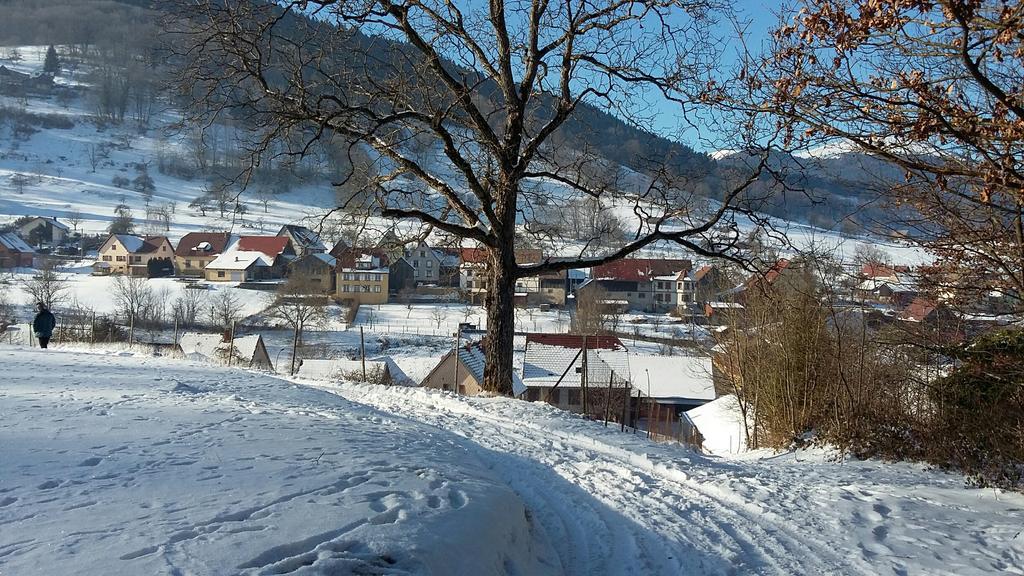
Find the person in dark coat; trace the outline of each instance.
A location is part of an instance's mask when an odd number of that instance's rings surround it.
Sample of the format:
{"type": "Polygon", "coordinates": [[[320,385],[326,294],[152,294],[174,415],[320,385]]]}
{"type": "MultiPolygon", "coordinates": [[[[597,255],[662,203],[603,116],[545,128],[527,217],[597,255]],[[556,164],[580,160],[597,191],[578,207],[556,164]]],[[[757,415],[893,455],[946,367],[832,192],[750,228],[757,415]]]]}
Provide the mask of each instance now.
{"type": "Polygon", "coordinates": [[[56,326],[56,320],[54,315],[50,312],[45,304],[41,302],[37,304],[37,313],[33,321],[33,330],[39,341],[41,348],[47,348],[48,343],[56,326]]]}

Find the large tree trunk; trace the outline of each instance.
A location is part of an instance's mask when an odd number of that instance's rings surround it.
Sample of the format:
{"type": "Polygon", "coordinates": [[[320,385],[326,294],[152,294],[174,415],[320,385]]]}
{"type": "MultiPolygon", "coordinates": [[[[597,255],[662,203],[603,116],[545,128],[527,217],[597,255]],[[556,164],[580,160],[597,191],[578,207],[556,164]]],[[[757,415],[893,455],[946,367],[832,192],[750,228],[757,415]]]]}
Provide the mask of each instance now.
{"type": "Polygon", "coordinates": [[[516,280],[515,274],[516,264],[513,244],[510,241],[506,247],[491,250],[489,261],[490,271],[486,304],[487,312],[487,338],[485,354],[484,389],[506,395],[512,395],[513,361],[515,314],[515,304],[514,299],[516,280]]]}

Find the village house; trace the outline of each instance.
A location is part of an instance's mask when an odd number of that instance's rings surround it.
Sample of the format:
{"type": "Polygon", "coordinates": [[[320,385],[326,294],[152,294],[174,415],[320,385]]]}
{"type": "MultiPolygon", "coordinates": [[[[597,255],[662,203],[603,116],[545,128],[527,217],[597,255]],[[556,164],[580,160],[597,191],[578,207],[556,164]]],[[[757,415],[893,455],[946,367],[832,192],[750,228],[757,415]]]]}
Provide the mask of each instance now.
{"type": "Polygon", "coordinates": [[[336,275],[337,259],[329,254],[316,252],[311,252],[292,261],[290,265],[290,273],[291,277],[300,276],[312,283],[318,285],[323,293],[334,293],[336,288],[336,275]]]}
{"type": "Polygon", "coordinates": [[[669,437],[694,444],[698,443],[694,428],[686,417],[685,412],[714,400],[716,395],[713,379],[711,358],[707,356],[673,356],[631,355],[629,359],[630,381],[632,386],[638,390],[642,398],[637,409],[638,415],[635,426],[661,436],[669,437]]]}
{"type": "Polygon", "coordinates": [[[35,75],[28,74],[11,69],[4,65],[0,65],[0,94],[15,96],[20,96],[31,93],[49,93],[54,88],[54,74],[42,73],[35,75]]]}
{"type": "Polygon", "coordinates": [[[310,229],[304,226],[294,225],[284,225],[276,236],[289,238],[293,247],[297,257],[302,257],[309,254],[322,253],[326,253],[327,249],[317,233],[310,229]]]}
{"type": "Polygon", "coordinates": [[[863,302],[874,302],[894,305],[898,307],[906,307],[918,294],[918,289],[909,267],[874,263],[868,263],[863,266],[859,274],[860,282],[854,287],[853,294],[854,298],[863,302]]]}
{"type": "MultiPolygon", "coordinates": [[[[487,251],[481,248],[462,248],[460,252],[460,278],[459,285],[470,302],[482,303],[487,294],[487,251]]],[[[516,306],[525,306],[530,298],[530,294],[540,293],[540,278],[535,276],[516,279],[515,298],[516,306]]],[[[515,257],[518,264],[531,264],[540,263],[543,259],[542,251],[535,249],[524,249],[515,251],[515,257]]]]}
{"type": "MultiPolygon", "coordinates": [[[[455,391],[462,395],[475,396],[483,392],[486,343],[482,340],[459,345],[457,357],[454,351],[449,351],[421,382],[422,387],[441,390],[455,391]]],[[[518,374],[513,373],[513,396],[519,396],[527,390],[518,374]]]]}
{"type": "Polygon", "coordinates": [[[179,339],[179,348],[186,358],[196,359],[270,371],[274,370],[269,353],[263,340],[260,335],[235,336],[232,341],[230,334],[209,334],[186,332],[179,339]]]}
{"type": "Polygon", "coordinates": [[[380,257],[368,254],[364,254],[357,257],[354,262],[354,266],[344,267],[342,261],[338,261],[339,268],[336,273],[336,282],[337,294],[339,298],[358,304],[382,304],[387,302],[388,296],[389,268],[383,266],[380,257]]]}
{"type": "Polygon", "coordinates": [[[405,250],[404,258],[412,265],[414,272],[413,280],[415,285],[426,284],[438,284],[440,277],[441,265],[443,254],[439,254],[425,242],[420,241],[416,246],[405,250]]]}
{"type": "Polygon", "coordinates": [[[51,217],[34,217],[20,223],[17,228],[17,234],[33,247],[62,245],[71,230],[68,226],[51,217]]]}
{"type": "Polygon", "coordinates": [[[393,261],[389,266],[389,284],[388,289],[390,295],[396,295],[404,292],[408,293],[415,289],[415,275],[416,271],[408,260],[404,256],[393,261]]]}
{"type": "Polygon", "coordinates": [[[529,401],[545,401],[564,410],[580,413],[583,409],[583,385],[602,390],[607,389],[610,379],[617,390],[629,383],[630,373],[627,347],[618,338],[611,336],[587,336],[563,334],[527,334],[526,339],[526,350],[521,373],[521,377],[526,390],[524,398],[529,401]],[[584,349],[587,355],[584,361],[584,349]]]}
{"type": "Polygon", "coordinates": [[[93,273],[99,275],[116,274],[141,277],[153,277],[174,275],[174,250],[169,240],[163,236],[142,237],[125,234],[116,234],[109,237],[101,246],[98,253],[98,259],[93,266],[93,273]]]}
{"type": "Polygon", "coordinates": [[[231,247],[229,251],[254,252],[261,253],[270,264],[265,277],[260,279],[277,279],[282,278],[286,275],[290,262],[297,256],[289,236],[240,236],[237,242],[231,247]]]}
{"type": "Polygon", "coordinates": [[[678,307],[677,285],[681,276],[685,278],[692,266],[690,260],[680,259],[624,259],[592,268],[591,279],[579,285],[577,289],[578,298],[586,298],[590,291],[599,290],[604,291],[604,300],[615,302],[625,302],[629,308],[650,312],[665,312],[678,307]]]}
{"type": "Polygon", "coordinates": [[[206,280],[213,282],[244,282],[268,279],[272,277],[272,269],[273,263],[263,252],[249,251],[229,251],[219,255],[206,265],[204,269],[204,276],[206,280]]]}
{"type": "Polygon", "coordinates": [[[9,232],[0,234],[0,269],[11,268],[31,268],[34,263],[35,252],[33,248],[26,243],[20,236],[13,232],[9,232]]]}
{"type": "Polygon", "coordinates": [[[175,251],[175,260],[178,276],[204,277],[207,265],[224,252],[231,242],[231,235],[226,232],[191,232],[181,238],[175,251]]]}

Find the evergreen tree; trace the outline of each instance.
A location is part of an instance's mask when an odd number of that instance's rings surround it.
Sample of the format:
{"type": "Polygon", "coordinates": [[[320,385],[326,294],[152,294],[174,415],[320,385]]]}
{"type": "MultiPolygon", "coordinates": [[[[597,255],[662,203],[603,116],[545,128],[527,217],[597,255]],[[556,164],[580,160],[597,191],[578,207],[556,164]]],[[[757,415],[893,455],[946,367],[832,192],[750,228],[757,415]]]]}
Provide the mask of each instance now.
{"type": "Polygon", "coordinates": [[[61,68],[59,58],[54,46],[50,45],[45,56],[43,71],[47,73],[55,75],[59,74],[61,68]]]}

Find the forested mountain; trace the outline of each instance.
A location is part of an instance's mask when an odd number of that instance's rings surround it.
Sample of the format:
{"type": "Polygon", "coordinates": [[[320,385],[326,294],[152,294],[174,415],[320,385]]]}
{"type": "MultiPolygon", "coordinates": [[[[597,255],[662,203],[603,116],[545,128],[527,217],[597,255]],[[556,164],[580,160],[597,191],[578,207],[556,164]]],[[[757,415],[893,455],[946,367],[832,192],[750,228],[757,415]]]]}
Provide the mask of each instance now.
{"type": "MultiPolygon", "coordinates": [[[[772,165],[786,173],[785,188],[766,175],[750,193],[761,195],[773,186],[778,193],[760,207],[764,212],[787,219],[852,233],[860,231],[863,225],[880,219],[883,213],[875,203],[877,189],[893,178],[899,178],[899,172],[880,161],[850,153],[834,156],[802,159],[781,155],[773,156],[772,165]]],[[[159,43],[160,3],[149,0],[12,0],[0,4],[0,46],[57,44],[71,46],[83,54],[93,47],[101,51],[114,52],[126,48],[135,53],[151,52],[159,43]]],[[[709,197],[718,197],[726,187],[730,171],[747,161],[742,154],[715,159],[688,146],[653,133],[592,105],[583,105],[552,140],[569,150],[583,151],[634,171],[643,172],[653,165],[665,165],[671,173],[685,179],[686,185],[709,197]]],[[[347,36],[348,41],[365,44],[388,42],[356,33],[347,36]]],[[[327,26],[323,23],[295,19],[293,26],[327,26]]],[[[484,83],[480,92],[492,98],[498,91],[484,83]]],[[[147,73],[159,78],[164,73],[159,66],[151,66],[147,73]]]]}

